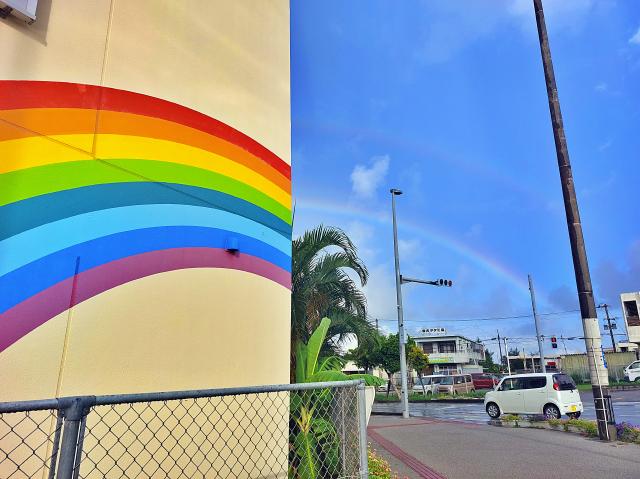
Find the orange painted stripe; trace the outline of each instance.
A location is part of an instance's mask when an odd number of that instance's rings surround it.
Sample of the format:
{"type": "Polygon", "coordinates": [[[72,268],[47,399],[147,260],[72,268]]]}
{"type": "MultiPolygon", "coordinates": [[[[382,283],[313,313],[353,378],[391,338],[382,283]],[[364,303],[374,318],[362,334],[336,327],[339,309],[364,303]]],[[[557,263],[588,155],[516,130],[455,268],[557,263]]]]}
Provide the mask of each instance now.
{"type": "Polygon", "coordinates": [[[115,134],[146,137],[170,141],[196,147],[227,158],[252,170],[269,180],[287,193],[291,192],[291,181],[265,162],[241,147],[197,129],[167,120],[135,114],[103,110],[98,112],[94,110],[74,108],[32,108],[0,111],[0,130],[0,141],[43,135],[50,136],[69,134],[89,134],[95,132],[99,134],[115,134]]]}

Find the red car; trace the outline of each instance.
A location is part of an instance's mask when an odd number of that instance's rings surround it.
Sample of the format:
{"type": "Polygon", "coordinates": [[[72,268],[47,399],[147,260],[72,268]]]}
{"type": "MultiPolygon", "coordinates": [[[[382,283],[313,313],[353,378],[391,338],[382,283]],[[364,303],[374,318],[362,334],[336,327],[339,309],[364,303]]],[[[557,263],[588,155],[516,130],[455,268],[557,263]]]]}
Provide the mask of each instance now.
{"type": "Polygon", "coordinates": [[[473,382],[473,385],[476,390],[481,389],[492,389],[500,382],[496,377],[489,374],[479,373],[473,373],[471,374],[473,382]]]}

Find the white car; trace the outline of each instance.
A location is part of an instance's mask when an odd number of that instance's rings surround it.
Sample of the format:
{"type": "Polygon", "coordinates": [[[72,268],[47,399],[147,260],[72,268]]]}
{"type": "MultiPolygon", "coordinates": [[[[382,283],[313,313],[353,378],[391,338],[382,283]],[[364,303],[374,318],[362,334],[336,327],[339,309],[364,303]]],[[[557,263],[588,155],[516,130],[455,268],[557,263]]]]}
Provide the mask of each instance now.
{"type": "Polygon", "coordinates": [[[629,381],[633,381],[640,382],[640,361],[635,361],[627,366],[624,370],[624,374],[625,378],[629,381]]]}
{"type": "Polygon", "coordinates": [[[440,383],[441,379],[445,377],[444,375],[431,375],[427,376],[422,376],[422,385],[418,377],[414,383],[411,391],[414,393],[430,395],[435,393],[439,383],[440,383]],[[422,386],[424,384],[424,390],[422,386]]]}
{"type": "Polygon", "coordinates": [[[523,374],[508,376],[502,379],[495,389],[486,393],[484,403],[487,414],[493,419],[497,418],[502,414],[542,414],[551,419],[557,419],[564,415],[577,419],[583,410],[581,399],[575,384],[571,377],[562,373],[536,374],[523,374]]]}

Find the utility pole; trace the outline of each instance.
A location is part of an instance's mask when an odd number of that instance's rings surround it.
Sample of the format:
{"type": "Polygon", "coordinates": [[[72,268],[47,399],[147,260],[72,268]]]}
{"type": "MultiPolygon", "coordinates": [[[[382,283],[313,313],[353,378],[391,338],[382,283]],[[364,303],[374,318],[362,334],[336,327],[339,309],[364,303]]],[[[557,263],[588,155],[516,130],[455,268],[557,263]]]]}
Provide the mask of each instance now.
{"type": "Polygon", "coordinates": [[[399,346],[401,377],[401,393],[403,417],[409,419],[408,392],[407,366],[405,348],[405,336],[403,320],[403,311],[401,285],[401,277],[399,259],[397,231],[395,204],[395,197],[402,194],[401,190],[394,189],[390,190],[392,201],[392,215],[393,227],[394,249],[396,286],[397,306],[398,326],[399,346]]]}
{"type": "Polygon", "coordinates": [[[502,366],[502,347],[500,337],[499,330],[497,330],[497,338],[499,349],[500,359],[500,363],[502,366]]]}
{"type": "Polygon", "coordinates": [[[511,372],[509,358],[509,353],[507,339],[505,336],[504,340],[505,348],[505,352],[506,360],[508,368],[508,374],[511,375],[511,372]]]}
{"type": "MultiPolygon", "coordinates": [[[[536,305],[535,294],[531,275],[528,275],[528,280],[531,299],[533,313],[535,325],[539,354],[540,360],[540,364],[542,373],[546,373],[546,367],[544,357],[542,340],[540,334],[539,322],[536,305]]],[[[535,367],[534,370],[535,373],[535,367]]]]}
{"type": "MultiPolygon", "coordinates": [[[[608,424],[606,411],[612,411],[608,386],[608,375],[604,362],[599,325],[594,300],[577,200],[563,125],[562,117],[543,11],[542,0],[533,0],[551,118],[568,228],[584,333],[600,440],[608,440],[616,437],[615,425],[608,424]],[[589,355],[589,351],[599,353],[589,355]]],[[[613,423],[613,418],[608,418],[613,423]]]]}
{"type": "Polygon", "coordinates": [[[611,327],[611,319],[609,315],[608,308],[609,305],[605,303],[602,304],[597,307],[600,308],[604,308],[609,332],[610,334],[612,346],[613,348],[613,352],[616,352],[616,345],[612,328],[611,327]]]}

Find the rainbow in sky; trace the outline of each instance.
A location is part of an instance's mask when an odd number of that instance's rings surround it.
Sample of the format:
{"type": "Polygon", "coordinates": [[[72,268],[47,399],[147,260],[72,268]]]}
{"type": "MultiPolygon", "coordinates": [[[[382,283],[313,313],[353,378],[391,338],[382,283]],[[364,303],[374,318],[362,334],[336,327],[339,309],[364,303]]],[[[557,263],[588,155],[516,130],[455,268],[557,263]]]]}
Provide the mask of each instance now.
{"type": "Polygon", "coordinates": [[[290,288],[291,254],[291,166],[250,137],[215,119],[175,103],[127,91],[84,84],[28,81],[0,81],[0,89],[5,93],[0,98],[0,352],[53,317],[100,293],[146,276],[185,268],[227,268],[249,272],[290,288]]]}

